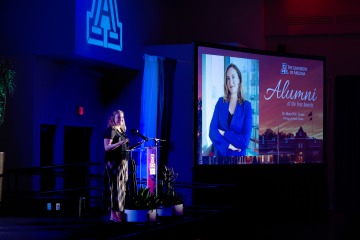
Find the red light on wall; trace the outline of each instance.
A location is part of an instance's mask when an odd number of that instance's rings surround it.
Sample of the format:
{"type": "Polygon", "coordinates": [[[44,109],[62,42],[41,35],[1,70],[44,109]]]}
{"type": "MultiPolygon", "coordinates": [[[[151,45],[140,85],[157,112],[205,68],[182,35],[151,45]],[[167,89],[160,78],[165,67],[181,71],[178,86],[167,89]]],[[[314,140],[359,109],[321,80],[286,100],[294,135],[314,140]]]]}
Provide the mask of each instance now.
{"type": "Polygon", "coordinates": [[[77,109],[77,113],[80,117],[81,116],[84,114],[84,108],[82,106],[78,106],[77,109]]]}

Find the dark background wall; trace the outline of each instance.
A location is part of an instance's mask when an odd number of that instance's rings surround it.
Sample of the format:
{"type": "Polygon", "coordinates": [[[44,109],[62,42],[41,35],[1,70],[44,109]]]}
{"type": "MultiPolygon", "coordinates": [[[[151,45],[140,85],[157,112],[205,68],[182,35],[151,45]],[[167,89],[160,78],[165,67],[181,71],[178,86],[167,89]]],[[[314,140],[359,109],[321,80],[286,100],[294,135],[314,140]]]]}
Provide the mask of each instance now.
{"type": "MultiPolygon", "coordinates": [[[[342,209],[359,196],[355,188],[360,184],[356,174],[357,154],[348,150],[347,140],[355,146],[359,144],[354,131],[344,130],[344,126],[357,126],[347,124],[346,118],[334,121],[338,113],[354,118],[352,108],[343,113],[342,106],[356,106],[356,98],[349,102],[348,95],[350,90],[354,91],[360,72],[356,58],[360,52],[360,4],[354,0],[341,1],[333,0],[301,1],[297,0],[243,1],[226,0],[172,1],[134,1],[126,0],[117,2],[124,33],[124,50],[109,60],[76,55],[76,3],[82,1],[2,0],[0,4],[0,55],[7,56],[12,60],[17,74],[15,95],[8,98],[5,121],[0,127],[0,150],[6,153],[5,169],[11,169],[41,166],[40,129],[43,124],[55,126],[55,131],[53,164],[64,164],[64,129],[68,126],[92,129],[90,140],[90,162],[101,163],[103,156],[102,132],[106,125],[106,118],[112,110],[120,108],[125,111],[128,128],[139,128],[143,54],[158,55],[178,60],[174,85],[175,89],[172,126],[172,136],[170,140],[169,164],[180,172],[179,181],[191,183],[194,175],[193,160],[193,63],[192,40],[237,45],[256,49],[325,56],[326,62],[327,156],[325,169],[319,169],[316,187],[308,189],[309,183],[302,185],[302,193],[308,196],[318,189],[324,189],[323,180],[327,188],[324,192],[332,209],[342,209]],[[75,111],[79,105],[84,106],[85,114],[79,117],[75,111]]],[[[18,183],[22,190],[39,190],[39,176],[28,176],[18,183]]],[[[285,193],[296,185],[282,186],[275,191],[285,193]]],[[[101,174],[101,168],[93,168],[94,174],[101,174]]],[[[351,204],[351,210],[360,211],[356,204],[351,204]]],[[[311,176],[304,181],[310,182],[314,177],[309,169],[311,176]]],[[[131,135],[132,142],[138,140],[131,135]]],[[[260,197],[266,197],[264,190],[260,197]]],[[[206,179],[210,182],[221,180],[206,179]]],[[[102,184],[95,181],[94,185],[102,184]]]]}

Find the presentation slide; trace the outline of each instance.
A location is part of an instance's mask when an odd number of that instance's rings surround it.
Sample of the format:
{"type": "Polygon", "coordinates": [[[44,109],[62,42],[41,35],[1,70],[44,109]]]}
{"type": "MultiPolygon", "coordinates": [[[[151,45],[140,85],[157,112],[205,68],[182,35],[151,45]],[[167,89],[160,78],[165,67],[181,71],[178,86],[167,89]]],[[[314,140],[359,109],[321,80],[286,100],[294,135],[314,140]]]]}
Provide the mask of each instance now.
{"type": "Polygon", "coordinates": [[[197,135],[195,143],[197,151],[195,165],[250,164],[306,164],[323,163],[324,113],[324,76],[325,58],[317,56],[294,55],[240,48],[222,45],[195,43],[195,78],[197,109],[195,123],[197,135]]]}

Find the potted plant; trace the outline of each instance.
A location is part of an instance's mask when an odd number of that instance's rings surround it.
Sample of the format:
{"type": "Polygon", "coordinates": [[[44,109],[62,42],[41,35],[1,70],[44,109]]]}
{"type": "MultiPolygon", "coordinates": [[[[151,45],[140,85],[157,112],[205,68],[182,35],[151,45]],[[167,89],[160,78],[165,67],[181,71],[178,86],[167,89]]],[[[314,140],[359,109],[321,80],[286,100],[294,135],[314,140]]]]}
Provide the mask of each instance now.
{"type": "Polygon", "coordinates": [[[13,94],[15,87],[15,72],[16,71],[12,70],[12,66],[11,62],[3,57],[0,60],[0,125],[3,123],[4,119],[7,95],[12,94],[13,94]]]}
{"type": "Polygon", "coordinates": [[[161,173],[163,178],[159,180],[158,185],[158,194],[159,202],[160,206],[158,207],[157,212],[158,216],[183,216],[183,210],[184,198],[182,194],[176,192],[174,186],[174,182],[178,176],[178,172],[177,174],[172,167],[163,166],[161,173]]]}
{"type": "MultiPolygon", "coordinates": [[[[16,74],[12,67],[11,61],[4,58],[6,57],[2,57],[0,60],[0,125],[3,123],[5,116],[6,101],[7,95],[12,95],[14,91],[15,87],[15,76],[16,74]]],[[[0,152],[0,206],[1,208],[2,198],[2,177],[5,158],[5,152],[0,152]]]]}
{"type": "Polygon", "coordinates": [[[152,222],[156,221],[156,210],[158,206],[158,199],[155,193],[151,193],[149,188],[140,186],[136,192],[136,193],[126,198],[125,207],[124,213],[125,212],[127,222],[152,222]]]}
{"type": "Polygon", "coordinates": [[[135,161],[131,159],[130,163],[131,163],[129,170],[129,177],[126,196],[125,201],[125,208],[124,212],[126,217],[126,222],[156,222],[156,210],[159,205],[159,199],[156,195],[156,193],[150,191],[151,189],[141,185],[138,187],[136,179],[136,172],[135,161]]]}

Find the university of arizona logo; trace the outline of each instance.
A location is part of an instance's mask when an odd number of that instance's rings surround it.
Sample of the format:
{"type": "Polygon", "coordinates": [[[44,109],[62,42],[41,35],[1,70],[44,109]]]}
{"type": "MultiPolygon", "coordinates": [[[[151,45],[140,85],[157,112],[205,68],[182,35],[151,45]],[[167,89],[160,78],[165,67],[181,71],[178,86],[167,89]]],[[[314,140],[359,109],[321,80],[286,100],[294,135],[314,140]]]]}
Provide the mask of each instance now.
{"type": "Polygon", "coordinates": [[[287,63],[282,63],[281,74],[288,74],[289,73],[287,67],[287,63]]]}
{"type": "Polygon", "coordinates": [[[122,51],[122,24],[119,20],[117,9],[116,0],[93,0],[92,5],[91,11],[87,11],[86,20],[87,24],[86,29],[86,40],[88,44],[100,46],[106,48],[113,49],[118,51],[122,51]]]}

